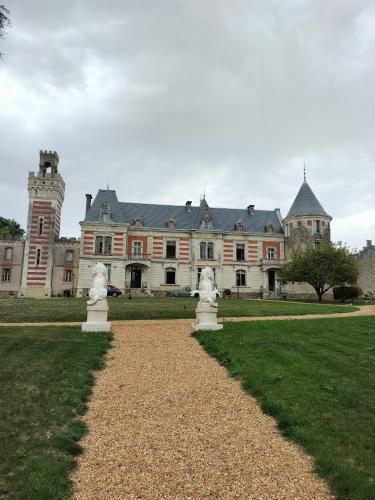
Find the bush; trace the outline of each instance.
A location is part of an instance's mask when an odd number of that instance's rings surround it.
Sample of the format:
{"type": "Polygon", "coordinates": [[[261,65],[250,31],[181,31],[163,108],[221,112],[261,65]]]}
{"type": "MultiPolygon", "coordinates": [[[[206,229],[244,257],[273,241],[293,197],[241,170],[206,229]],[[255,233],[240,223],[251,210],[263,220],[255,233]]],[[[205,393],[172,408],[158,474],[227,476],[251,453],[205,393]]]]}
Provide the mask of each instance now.
{"type": "Polygon", "coordinates": [[[341,300],[339,301],[344,302],[347,300],[351,300],[355,298],[358,298],[361,294],[362,296],[362,289],[357,286],[340,286],[334,288],[333,291],[334,296],[335,300],[341,300]]]}

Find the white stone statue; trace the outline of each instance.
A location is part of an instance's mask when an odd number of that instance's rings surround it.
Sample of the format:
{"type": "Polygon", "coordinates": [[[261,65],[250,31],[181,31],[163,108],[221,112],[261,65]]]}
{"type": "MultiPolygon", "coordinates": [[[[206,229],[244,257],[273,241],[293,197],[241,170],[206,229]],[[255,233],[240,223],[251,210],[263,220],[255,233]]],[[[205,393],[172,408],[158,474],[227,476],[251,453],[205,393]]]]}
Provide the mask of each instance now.
{"type": "Polygon", "coordinates": [[[99,301],[105,300],[107,297],[107,282],[108,276],[107,269],[103,263],[97,263],[94,268],[93,273],[94,276],[91,289],[89,290],[89,294],[90,300],[86,303],[90,306],[95,305],[99,301]]]}
{"type": "Polygon", "coordinates": [[[108,278],[107,269],[103,263],[97,263],[93,270],[93,280],[91,289],[89,291],[90,300],[87,301],[87,321],[81,325],[81,330],[87,332],[110,331],[112,325],[107,321],[108,315],[107,288],[107,280],[108,278]]]}
{"type": "Polygon", "coordinates": [[[218,304],[216,302],[216,289],[214,285],[214,274],[212,268],[206,266],[201,272],[199,284],[199,297],[201,303],[209,303],[213,307],[218,307],[218,304]]]}
{"type": "MultiPolygon", "coordinates": [[[[196,322],[193,326],[193,330],[219,330],[223,328],[223,324],[218,324],[217,319],[218,304],[216,302],[216,298],[218,292],[214,285],[214,274],[212,269],[207,266],[201,272],[199,284],[199,301],[196,310],[196,322]]],[[[191,292],[195,295],[196,291],[191,292]]]]}

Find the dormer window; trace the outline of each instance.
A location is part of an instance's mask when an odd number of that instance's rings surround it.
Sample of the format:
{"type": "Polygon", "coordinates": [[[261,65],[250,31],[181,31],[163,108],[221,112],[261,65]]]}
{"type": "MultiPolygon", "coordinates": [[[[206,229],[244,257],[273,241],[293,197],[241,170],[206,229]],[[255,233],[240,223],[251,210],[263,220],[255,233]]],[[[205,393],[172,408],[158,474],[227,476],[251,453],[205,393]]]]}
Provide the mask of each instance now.
{"type": "Polygon", "coordinates": [[[143,227],[143,217],[139,215],[133,218],[133,225],[136,227],[143,227]]]}
{"type": "Polygon", "coordinates": [[[100,208],[99,219],[100,222],[109,224],[110,222],[111,224],[111,209],[109,204],[107,203],[103,204],[102,204],[100,208]]]}
{"type": "Polygon", "coordinates": [[[171,216],[166,222],[166,227],[170,229],[174,229],[176,226],[176,218],[173,216],[171,216]]]}
{"type": "Polygon", "coordinates": [[[265,232],[268,233],[273,233],[274,231],[274,225],[270,220],[265,226],[265,232]]]}
{"type": "Polygon", "coordinates": [[[209,229],[209,230],[213,229],[213,219],[210,214],[206,211],[202,218],[201,223],[200,229],[209,229]]]}
{"type": "Polygon", "coordinates": [[[240,220],[238,220],[235,224],[235,231],[240,232],[244,232],[244,225],[242,221],[240,220]]]}

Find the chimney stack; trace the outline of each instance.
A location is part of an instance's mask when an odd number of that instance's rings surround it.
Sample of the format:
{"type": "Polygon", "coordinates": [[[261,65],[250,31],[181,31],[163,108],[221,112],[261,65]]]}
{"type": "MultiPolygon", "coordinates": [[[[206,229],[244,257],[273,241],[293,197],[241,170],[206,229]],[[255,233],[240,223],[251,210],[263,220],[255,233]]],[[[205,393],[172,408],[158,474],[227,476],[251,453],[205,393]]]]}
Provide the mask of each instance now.
{"type": "Polygon", "coordinates": [[[250,215],[253,215],[254,213],[254,211],[255,205],[251,204],[247,206],[247,210],[250,215]]]}
{"type": "Polygon", "coordinates": [[[86,197],[86,216],[91,206],[92,196],[91,194],[87,194],[85,195],[86,197]]]}
{"type": "Polygon", "coordinates": [[[372,246],[372,240],[366,240],[367,246],[369,248],[373,247],[372,246]]]}
{"type": "Polygon", "coordinates": [[[186,201],[185,206],[186,206],[186,210],[187,212],[191,212],[192,201],[186,201]]]}

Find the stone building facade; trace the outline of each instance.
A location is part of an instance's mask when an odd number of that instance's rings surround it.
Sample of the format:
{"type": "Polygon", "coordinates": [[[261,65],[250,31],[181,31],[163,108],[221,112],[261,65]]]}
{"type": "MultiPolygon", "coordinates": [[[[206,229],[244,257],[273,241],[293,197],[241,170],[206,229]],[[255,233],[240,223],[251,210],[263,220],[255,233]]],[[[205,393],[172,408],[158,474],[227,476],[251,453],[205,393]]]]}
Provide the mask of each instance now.
{"type": "Polygon", "coordinates": [[[322,240],[330,238],[330,217],[325,211],[305,179],[287,216],[283,219],[279,210],[257,210],[253,204],[239,209],[210,207],[205,197],[195,207],[190,200],[180,205],[163,205],[121,202],[114,190],[99,190],[93,202],[91,195],[86,195],[86,215],[81,224],[81,239],[59,238],[61,209],[65,192],[65,183],[58,170],[59,158],[56,152],[40,151],[39,172],[30,172],[28,178],[29,207],[26,238],[15,241],[0,241],[0,293],[19,293],[31,297],[47,297],[52,295],[81,296],[86,294],[91,284],[93,267],[97,261],[104,263],[108,269],[109,281],[123,291],[130,290],[134,293],[163,294],[173,289],[197,289],[201,269],[208,264],[213,268],[217,287],[222,290],[229,289],[232,293],[251,297],[272,296],[281,292],[292,296],[314,294],[310,287],[295,285],[282,288],[277,281],[278,271],[295,249],[310,245],[318,245],[322,240]]]}
{"type": "Polygon", "coordinates": [[[356,261],[358,268],[359,273],[358,286],[362,289],[363,293],[369,297],[375,297],[375,247],[371,240],[367,240],[366,245],[363,249],[358,252],[354,257],[356,261]]]}

